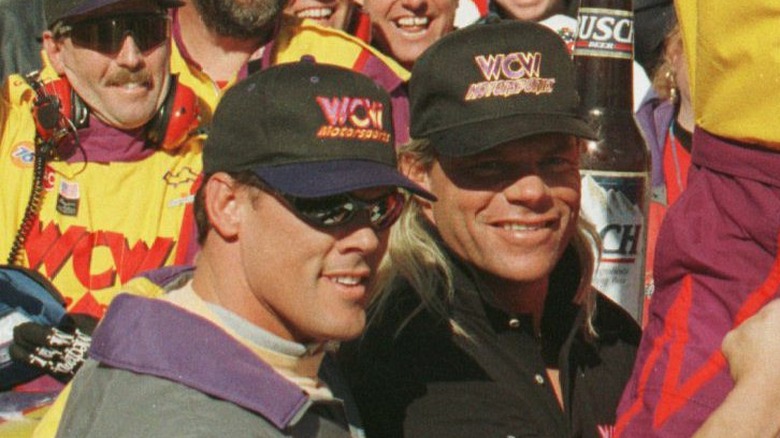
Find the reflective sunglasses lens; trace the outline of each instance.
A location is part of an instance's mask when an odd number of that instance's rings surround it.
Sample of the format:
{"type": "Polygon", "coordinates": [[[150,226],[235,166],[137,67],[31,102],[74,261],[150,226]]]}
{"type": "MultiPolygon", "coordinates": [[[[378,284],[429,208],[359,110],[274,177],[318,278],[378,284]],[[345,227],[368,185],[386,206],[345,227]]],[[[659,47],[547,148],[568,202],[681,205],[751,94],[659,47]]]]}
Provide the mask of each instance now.
{"type": "Polygon", "coordinates": [[[115,54],[120,51],[128,34],[132,36],[135,43],[140,50],[144,52],[153,48],[164,42],[170,36],[170,26],[168,18],[163,15],[133,15],[125,17],[116,17],[74,24],[70,34],[73,44],[106,54],[115,54]]]}
{"type": "Polygon", "coordinates": [[[300,198],[291,199],[292,206],[300,215],[314,225],[322,227],[332,227],[348,223],[359,210],[368,210],[371,227],[377,231],[381,231],[391,226],[399,217],[404,205],[405,197],[399,192],[394,192],[379,199],[370,201],[362,201],[346,195],[310,199],[300,198]]]}
{"type": "Polygon", "coordinates": [[[305,218],[316,225],[325,227],[336,226],[346,222],[351,219],[357,207],[345,196],[341,195],[331,197],[307,199],[305,198],[295,198],[292,203],[294,208],[305,218]]]}
{"type": "Polygon", "coordinates": [[[395,192],[377,201],[370,208],[370,221],[373,228],[378,231],[385,230],[394,224],[400,216],[405,202],[405,197],[400,192],[395,192]]]}

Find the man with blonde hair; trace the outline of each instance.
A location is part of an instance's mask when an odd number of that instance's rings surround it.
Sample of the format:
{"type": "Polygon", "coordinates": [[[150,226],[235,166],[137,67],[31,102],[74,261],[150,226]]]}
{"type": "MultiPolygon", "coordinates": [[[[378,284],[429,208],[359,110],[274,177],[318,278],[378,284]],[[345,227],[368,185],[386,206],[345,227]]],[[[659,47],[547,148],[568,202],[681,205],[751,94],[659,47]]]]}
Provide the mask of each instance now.
{"type": "Polygon", "coordinates": [[[579,114],[573,63],[562,40],[552,31],[536,23],[513,21],[474,26],[454,32],[435,43],[414,65],[410,87],[413,141],[399,151],[402,171],[436,196],[436,203],[417,197],[391,234],[389,257],[379,278],[384,290],[374,305],[365,336],[343,351],[342,363],[364,420],[368,437],[435,436],[460,437],[489,436],[601,436],[613,427],[618,399],[629,376],[640,329],[625,311],[589,286],[595,261],[587,226],[579,217],[580,188],[579,157],[582,138],[593,139],[596,135],[579,114]]]}

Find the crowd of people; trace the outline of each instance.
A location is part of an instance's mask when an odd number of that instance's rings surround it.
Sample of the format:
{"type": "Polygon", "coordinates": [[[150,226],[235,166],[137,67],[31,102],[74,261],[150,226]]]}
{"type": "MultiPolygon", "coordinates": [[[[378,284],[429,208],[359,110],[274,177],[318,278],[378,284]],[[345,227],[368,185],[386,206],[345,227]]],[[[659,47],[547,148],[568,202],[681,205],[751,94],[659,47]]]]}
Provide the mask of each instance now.
{"type": "Polygon", "coordinates": [[[780,35],[770,20],[779,8],[768,0],[712,8],[669,0],[635,0],[636,75],[633,85],[637,118],[652,158],[646,285],[650,299],[644,321],[637,320],[591,285],[600,238],[580,213],[580,155],[583,144],[599,137],[580,109],[571,45],[579,3],[566,0],[498,1],[477,5],[464,20],[464,0],[0,0],[0,71],[3,75],[0,130],[0,254],[8,257],[0,272],[0,436],[271,436],[436,437],[440,436],[679,437],[780,436],[778,359],[780,315],[780,128],[770,120],[780,86],[780,63],[768,48],[780,35]],[[756,24],[729,35],[718,31],[735,19],[756,24]],[[512,82],[512,93],[485,91],[512,82]],[[647,73],[652,83],[646,93],[638,78],[647,73]]]}

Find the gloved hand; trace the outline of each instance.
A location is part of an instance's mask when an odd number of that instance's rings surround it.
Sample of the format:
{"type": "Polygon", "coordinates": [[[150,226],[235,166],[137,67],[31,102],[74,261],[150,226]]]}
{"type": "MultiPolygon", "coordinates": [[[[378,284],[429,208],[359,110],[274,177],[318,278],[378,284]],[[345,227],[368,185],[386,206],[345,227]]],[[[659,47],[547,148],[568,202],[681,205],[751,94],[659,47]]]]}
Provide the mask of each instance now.
{"type": "Polygon", "coordinates": [[[32,322],[27,322],[14,327],[14,338],[9,350],[12,359],[39,369],[63,383],[67,383],[81,366],[87,358],[87,352],[91,343],[91,335],[98,322],[97,318],[84,314],[66,314],[58,326],[54,327],[47,326],[32,322]]]}

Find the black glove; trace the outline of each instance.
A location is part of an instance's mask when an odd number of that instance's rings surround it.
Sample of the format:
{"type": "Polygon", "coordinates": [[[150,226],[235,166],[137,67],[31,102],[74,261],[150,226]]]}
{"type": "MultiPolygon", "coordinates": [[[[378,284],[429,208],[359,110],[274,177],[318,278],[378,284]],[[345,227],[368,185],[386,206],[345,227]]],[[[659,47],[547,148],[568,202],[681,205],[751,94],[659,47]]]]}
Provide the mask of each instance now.
{"type": "Polygon", "coordinates": [[[91,343],[91,335],[99,320],[87,314],[67,314],[56,328],[31,322],[22,323],[14,328],[14,338],[9,350],[11,358],[16,362],[20,362],[41,370],[63,383],[67,383],[81,366],[87,358],[87,352],[91,343]]]}

